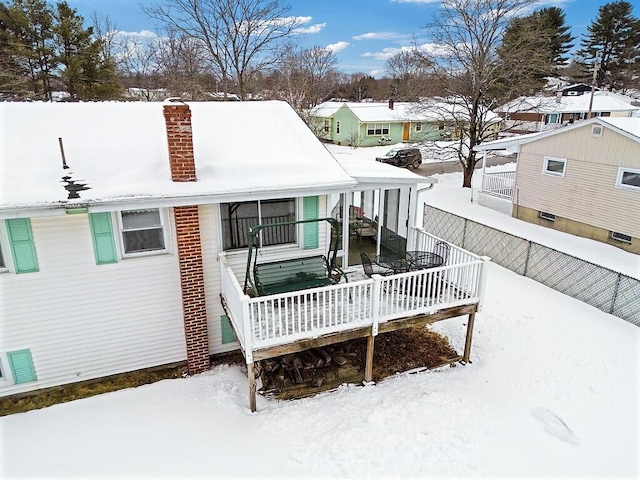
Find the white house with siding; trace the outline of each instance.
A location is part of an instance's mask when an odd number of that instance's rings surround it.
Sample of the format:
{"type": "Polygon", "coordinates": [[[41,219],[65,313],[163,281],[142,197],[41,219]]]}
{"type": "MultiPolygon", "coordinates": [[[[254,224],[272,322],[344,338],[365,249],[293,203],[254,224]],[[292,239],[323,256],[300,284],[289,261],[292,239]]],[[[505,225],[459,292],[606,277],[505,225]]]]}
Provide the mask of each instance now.
{"type": "Polygon", "coordinates": [[[522,135],[485,143],[475,147],[476,151],[506,150],[517,155],[516,171],[508,177],[506,173],[490,174],[483,172],[483,184],[481,195],[503,198],[509,201],[512,216],[537,224],[608,243],[628,251],[640,254],[640,117],[598,117],[543,133],[522,135]]]}
{"type": "MultiPolygon", "coordinates": [[[[239,348],[222,300],[221,263],[229,267],[240,284],[246,272],[247,241],[242,221],[265,222],[330,217],[337,205],[348,210],[355,192],[376,190],[376,207],[382,216],[395,219],[390,227],[410,240],[414,238],[418,190],[434,182],[404,170],[372,161],[367,166],[338,163],[285,102],[0,103],[0,397],[159,365],[188,361],[189,371],[195,373],[207,369],[210,355],[239,348]],[[388,190],[399,193],[395,204],[383,200],[388,190]],[[395,215],[384,216],[384,209],[395,209],[395,215]]],[[[327,254],[331,230],[322,222],[297,225],[270,246],[263,240],[261,260],[327,254]]],[[[339,254],[343,266],[347,266],[348,242],[341,245],[339,254]]],[[[345,238],[348,238],[348,225],[342,225],[345,238]]]]}

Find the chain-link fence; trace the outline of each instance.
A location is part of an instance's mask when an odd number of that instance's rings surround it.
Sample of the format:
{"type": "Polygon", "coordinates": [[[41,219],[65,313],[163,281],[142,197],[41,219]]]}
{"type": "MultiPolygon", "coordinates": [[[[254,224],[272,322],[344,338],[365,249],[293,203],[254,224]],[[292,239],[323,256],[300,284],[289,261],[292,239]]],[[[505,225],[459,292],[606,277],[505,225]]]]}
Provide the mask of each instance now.
{"type": "Polygon", "coordinates": [[[430,233],[476,254],[490,256],[493,262],[563,293],[623,319],[640,327],[640,280],[628,276],[542,245],[427,205],[425,205],[424,216],[424,229],[430,233]]]}

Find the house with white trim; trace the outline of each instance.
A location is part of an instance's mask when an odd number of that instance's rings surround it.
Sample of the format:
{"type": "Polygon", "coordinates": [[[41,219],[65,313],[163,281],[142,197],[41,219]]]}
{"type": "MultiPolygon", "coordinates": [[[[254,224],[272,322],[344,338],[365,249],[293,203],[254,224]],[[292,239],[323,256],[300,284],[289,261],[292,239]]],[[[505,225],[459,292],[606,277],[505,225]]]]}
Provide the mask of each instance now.
{"type": "Polygon", "coordinates": [[[478,202],[489,207],[502,203],[511,215],[525,221],[607,243],[640,255],[640,117],[597,117],[546,132],[516,136],[478,145],[473,150],[485,153],[502,149],[517,155],[515,172],[488,173],[483,169],[483,178],[478,202]]]}
{"type": "MultiPolygon", "coordinates": [[[[186,362],[191,375],[208,369],[211,356],[239,348],[244,353],[252,385],[254,361],[285,351],[296,351],[353,337],[373,338],[380,332],[422,322],[427,323],[466,314],[472,320],[481,303],[486,261],[452,245],[448,263],[435,269],[350,281],[330,274],[349,267],[350,232],[346,214],[356,203],[361,218],[377,218],[379,253],[383,230],[403,236],[410,250],[432,250],[437,240],[419,227],[419,190],[431,187],[435,181],[379,162],[337,161],[285,102],[174,102],[0,103],[0,272],[0,397],[178,362],[186,362]],[[327,284],[258,297],[246,284],[254,281],[255,265],[324,258],[333,247],[335,255],[325,271],[327,284]],[[402,298],[390,294],[399,290],[399,282],[404,282],[402,298]],[[262,125],[259,130],[246,130],[249,123],[262,125]]],[[[255,410],[255,382],[249,405],[255,410]]],[[[296,274],[305,277],[304,266],[296,274]]]]}
{"type": "MultiPolygon", "coordinates": [[[[365,147],[399,143],[412,143],[432,141],[460,140],[461,128],[468,116],[464,109],[452,102],[435,98],[421,102],[395,102],[390,99],[387,103],[379,102],[325,102],[313,108],[309,115],[312,129],[321,140],[334,144],[365,147]]],[[[494,139],[500,130],[501,120],[495,113],[488,111],[483,114],[491,119],[484,134],[485,139],[494,139]]]]}
{"type": "Polygon", "coordinates": [[[640,116],[640,101],[624,95],[613,92],[596,90],[592,93],[582,88],[578,88],[583,84],[576,84],[556,91],[556,96],[542,96],[520,97],[511,101],[497,109],[497,113],[504,119],[505,131],[518,134],[522,134],[552,130],[579,121],[594,117],[625,117],[640,116]]]}

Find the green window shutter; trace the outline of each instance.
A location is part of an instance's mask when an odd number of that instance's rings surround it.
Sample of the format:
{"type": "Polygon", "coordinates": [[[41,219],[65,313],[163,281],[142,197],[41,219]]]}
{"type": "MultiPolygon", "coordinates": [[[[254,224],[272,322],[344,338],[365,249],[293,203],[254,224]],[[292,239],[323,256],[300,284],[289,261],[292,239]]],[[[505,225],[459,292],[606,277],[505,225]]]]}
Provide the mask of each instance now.
{"type": "Polygon", "coordinates": [[[91,213],[89,217],[93,242],[96,264],[101,264],[116,263],[117,259],[111,216],[109,212],[91,213]]]}
{"type": "Polygon", "coordinates": [[[14,381],[16,384],[36,381],[37,378],[33,364],[30,349],[25,349],[11,352],[7,352],[8,359],[13,376],[14,381]]]}
{"type": "Polygon", "coordinates": [[[11,219],[6,220],[6,225],[11,246],[15,269],[16,273],[21,273],[36,272],[39,270],[33,238],[29,219],[25,218],[11,219]]]}
{"type": "MultiPolygon", "coordinates": [[[[319,247],[319,227],[318,222],[310,222],[306,223],[303,223],[303,249],[314,249],[319,247]]],[[[318,218],[319,203],[319,196],[314,196],[312,197],[303,197],[303,219],[305,220],[318,218]]]]}
{"type": "Polygon", "coordinates": [[[234,342],[238,340],[231,325],[229,319],[227,315],[222,315],[220,318],[222,343],[224,344],[234,342]]]}

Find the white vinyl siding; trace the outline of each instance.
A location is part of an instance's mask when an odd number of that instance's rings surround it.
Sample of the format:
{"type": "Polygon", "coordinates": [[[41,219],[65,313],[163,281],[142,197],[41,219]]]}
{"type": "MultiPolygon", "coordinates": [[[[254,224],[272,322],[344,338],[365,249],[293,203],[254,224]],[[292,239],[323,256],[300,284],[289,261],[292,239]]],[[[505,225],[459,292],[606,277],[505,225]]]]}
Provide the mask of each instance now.
{"type": "Polygon", "coordinates": [[[29,348],[37,371],[37,382],[0,386],[0,396],[180,361],[186,360],[178,259],[173,255],[148,256],[112,264],[96,265],[88,214],[31,219],[31,226],[38,243],[39,273],[27,275],[0,275],[0,289],[3,293],[3,306],[0,310],[0,323],[3,327],[0,343],[0,351],[7,352],[29,348]]]}
{"type": "Polygon", "coordinates": [[[612,231],[620,231],[637,238],[640,234],[640,224],[637,213],[640,209],[640,195],[634,192],[615,187],[620,166],[626,169],[640,170],[640,143],[605,127],[601,138],[591,137],[591,125],[578,128],[523,145],[519,154],[516,183],[520,204],[537,211],[552,212],[557,216],[612,231]],[[541,174],[545,155],[567,159],[567,169],[564,179],[541,174]]]}

